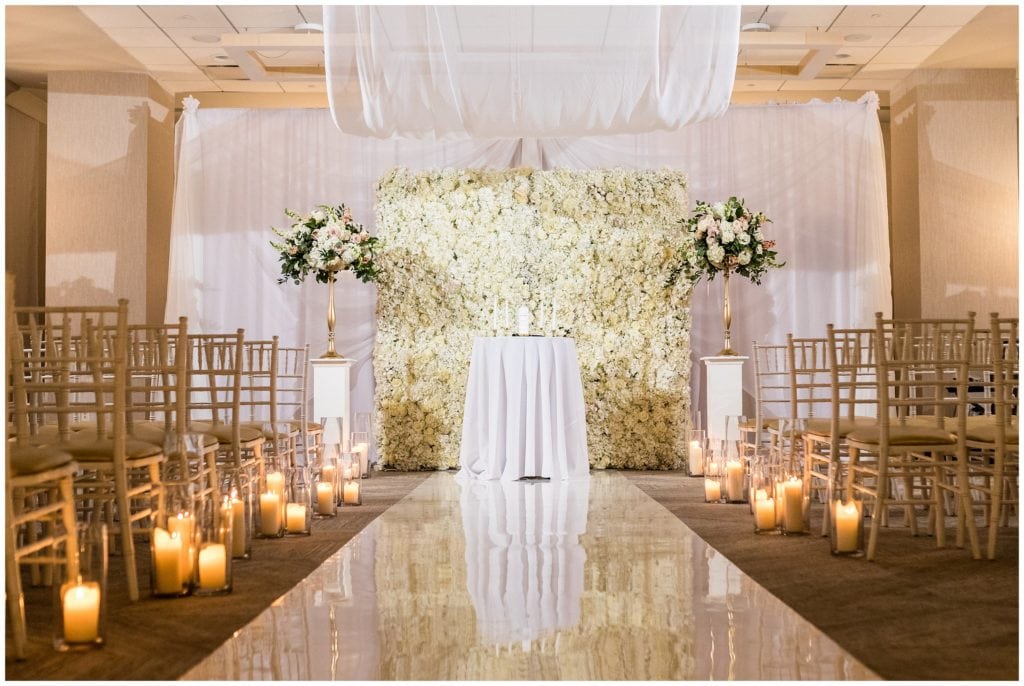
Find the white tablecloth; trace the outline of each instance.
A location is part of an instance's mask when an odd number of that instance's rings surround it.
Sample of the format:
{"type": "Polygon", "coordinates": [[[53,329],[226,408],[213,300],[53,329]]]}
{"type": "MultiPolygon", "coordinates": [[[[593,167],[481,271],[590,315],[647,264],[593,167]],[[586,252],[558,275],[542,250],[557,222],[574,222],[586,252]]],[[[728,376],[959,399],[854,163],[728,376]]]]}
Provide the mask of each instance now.
{"type": "Polygon", "coordinates": [[[535,337],[478,338],[474,342],[466,396],[460,457],[463,474],[478,479],[519,479],[525,475],[562,479],[585,475],[589,470],[582,385],[574,341],[567,338],[535,337]]]}

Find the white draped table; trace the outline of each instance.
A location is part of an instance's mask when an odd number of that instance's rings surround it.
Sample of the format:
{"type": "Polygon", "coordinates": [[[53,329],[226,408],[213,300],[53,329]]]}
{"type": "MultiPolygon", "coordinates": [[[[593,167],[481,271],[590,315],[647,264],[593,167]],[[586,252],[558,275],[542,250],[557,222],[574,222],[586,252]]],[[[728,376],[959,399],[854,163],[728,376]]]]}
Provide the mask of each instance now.
{"type": "Polygon", "coordinates": [[[585,412],[580,374],[574,341],[568,338],[540,337],[477,337],[474,342],[465,402],[460,460],[463,475],[480,479],[516,479],[535,476],[562,479],[585,475],[589,472],[585,412]]]}

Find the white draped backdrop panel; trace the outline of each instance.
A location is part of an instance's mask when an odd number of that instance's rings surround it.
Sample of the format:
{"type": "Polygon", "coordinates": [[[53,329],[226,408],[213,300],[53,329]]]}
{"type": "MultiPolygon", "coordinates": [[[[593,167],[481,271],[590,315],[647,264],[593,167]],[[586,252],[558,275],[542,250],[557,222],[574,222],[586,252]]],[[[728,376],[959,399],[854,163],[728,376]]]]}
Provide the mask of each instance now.
{"type": "MultiPolygon", "coordinates": [[[[281,336],[282,346],[310,343],[313,356],[325,351],[327,288],[315,283],[277,285],[278,258],[269,245],[271,226],[285,226],[284,207],[305,212],[316,204],[345,202],[372,232],[376,179],[391,166],[421,169],[442,167],[635,168],[673,167],[689,174],[691,200],[716,201],[736,195],[773,220],[766,233],[775,240],[786,267],[769,273],[761,287],[737,280],[731,289],[734,348],[749,355],[751,340],[781,343],[789,331],[798,336],[823,336],[827,322],[848,326],[870,324],[874,311],[892,312],[884,155],[875,99],[871,94],[860,101],[731,107],[725,115],[671,132],[582,138],[469,140],[444,143],[358,137],[338,132],[327,109],[292,110],[186,109],[178,125],[178,156],[166,317],[189,316],[191,330],[210,332],[245,328],[247,339],[281,336]]],[[[352,378],[352,411],[373,410],[372,354],[375,330],[375,288],[345,273],[337,291],[338,350],[357,360],[352,378]]],[[[691,298],[694,409],[702,405],[700,358],[721,349],[721,280],[707,287],[699,285],[691,298]]],[[[752,388],[751,365],[747,365],[747,390],[752,388]]]]}

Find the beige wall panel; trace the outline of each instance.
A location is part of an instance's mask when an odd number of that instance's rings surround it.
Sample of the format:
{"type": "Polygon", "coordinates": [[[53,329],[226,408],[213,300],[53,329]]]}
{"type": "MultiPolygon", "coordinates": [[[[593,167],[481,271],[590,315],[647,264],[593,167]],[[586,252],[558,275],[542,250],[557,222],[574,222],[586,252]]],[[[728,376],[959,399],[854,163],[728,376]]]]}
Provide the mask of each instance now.
{"type": "Polygon", "coordinates": [[[147,147],[148,190],[147,221],[148,225],[147,244],[147,288],[146,318],[149,323],[160,323],[164,321],[167,286],[171,220],[173,200],[174,144],[174,104],[172,97],[151,80],[149,84],[150,104],[147,147]]]}
{"type": "Polygon", "coordinates": [[[893,316],[899,318],[917,318],[921,316],[921,266],[918,205],[917,110],[913,90],[908,94],[894,91],[891,98],[889,179],[890,197],[890,240],[893,298],[893,316]]]}
{"type": "Polygon", "coordinates": [[[45,246],[46,125],[8,106],[5,110],[6,159],[5,164],[5,269],[16,276],[15,301],[18,306],[43,305],[43,265],[45,246]]]}

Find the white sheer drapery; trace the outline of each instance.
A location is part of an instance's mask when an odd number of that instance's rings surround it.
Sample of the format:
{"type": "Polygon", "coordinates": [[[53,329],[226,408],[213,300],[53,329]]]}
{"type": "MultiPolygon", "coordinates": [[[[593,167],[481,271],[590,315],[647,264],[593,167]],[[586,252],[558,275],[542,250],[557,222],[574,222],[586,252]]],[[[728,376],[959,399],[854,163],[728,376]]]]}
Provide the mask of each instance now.
{"type": "Polygon", "coordinates": [[[637,133],[678,128],[691,122],[722,115],[728,106],[735,76],[740,26],[740,6],[324,6],[327,88],[335,120],[342,131],[358,135],[436,139],[637,133]]]}
{"type": "MultiPolygon", "coordinates": [[[[179,150],[167,309],[168,322],[187,314],[191,330],[230,331],[243,326],[249,339],[280,334],[283,346],[310,343],[314,356],[326,350],[326,287],[313,283],[277,285],[278,265],[269,227],[285,225],[284,207],[305,211],[320,203],[348,203],[357,219],[373,230],[375,182],[384,170],[400,164],[411,168],[533,165],[540,168],[671,167],[688,172],[691,200],[719,200],[735,194],[773,220],[766,233],[776,240],[785,268],[769,273],[760,288],[739,279],[731,285],[734,348],[749,355],[751,340],[782,343],[788,331],[798,336],[822,336],[828,321],[840,326],[869,325],[875,311],[891,312],[884,156],[874,97],[846,102],[731,107],[725,116],[672,132],[578,139],[511,139],[441,143],[364,138],[338,133],[327,110],[186,110],[178,124],[179,150]]],[[[338,285],[338,350],[357,360],[353,376],[352,412],[370,411],[373,406],[372,352],[375,332],[375,289],[344,273],[338,285]]],[[[700,283],[692,296],[693,406],[700,407],[700,357],[721,349],[721,280],[709,286],[700,283]]]]}

